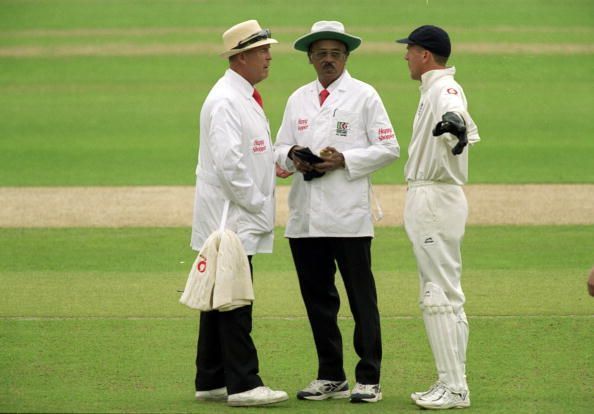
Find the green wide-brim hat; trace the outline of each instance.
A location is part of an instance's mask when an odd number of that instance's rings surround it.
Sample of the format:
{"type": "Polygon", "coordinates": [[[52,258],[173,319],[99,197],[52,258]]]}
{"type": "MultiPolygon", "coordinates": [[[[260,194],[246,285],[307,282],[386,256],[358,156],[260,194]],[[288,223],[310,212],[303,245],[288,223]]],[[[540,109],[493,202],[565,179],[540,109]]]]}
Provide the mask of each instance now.
{"type": "Polygon", "coordinates": [[[294,46],[296,50],[308,52],[311,43],[321,40],[335,40],[343,42],[346,46],[349,53],[361,45],[362,39],[356,36],[351,35],[345,32],[344,25],[337,21],[318,21],[312,25],[310,33],[302,36],[295,41],[294,46]]]}

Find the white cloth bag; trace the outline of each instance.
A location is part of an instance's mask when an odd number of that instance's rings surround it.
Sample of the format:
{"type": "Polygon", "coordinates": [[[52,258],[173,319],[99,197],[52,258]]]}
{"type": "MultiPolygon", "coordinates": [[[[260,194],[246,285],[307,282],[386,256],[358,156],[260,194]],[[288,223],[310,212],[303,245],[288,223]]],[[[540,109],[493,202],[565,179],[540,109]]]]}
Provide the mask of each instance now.
{"type": "Polygon", "coordinates": [[[250,305],[255,300],[253,289],[249,264],[245,251],[238,236],[232,231],[225,227],[229,204],[226,200],[220,227],[208,237],[193,264],[189,274],[184,291],[180,299],[181,303],[193,309],[204,311],[216,310],[221,311],[229,311],[242,306],[250,305]]]}

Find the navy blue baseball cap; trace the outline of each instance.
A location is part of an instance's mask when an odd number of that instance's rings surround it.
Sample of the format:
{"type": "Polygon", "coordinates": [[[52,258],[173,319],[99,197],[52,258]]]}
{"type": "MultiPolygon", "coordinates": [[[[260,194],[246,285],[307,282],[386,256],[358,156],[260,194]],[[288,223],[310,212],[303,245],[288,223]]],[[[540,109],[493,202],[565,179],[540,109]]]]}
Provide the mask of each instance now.
{"type": "Polygon", "coordinates": [[[431,25],[424,25],[412,31],[407,38],[396,40],[397,43],[400,43],[412,45],[417,45],[436,54],[448,58],[451,53],[451,45],[449,36],[447,32],[439,27],[431,25]]]}

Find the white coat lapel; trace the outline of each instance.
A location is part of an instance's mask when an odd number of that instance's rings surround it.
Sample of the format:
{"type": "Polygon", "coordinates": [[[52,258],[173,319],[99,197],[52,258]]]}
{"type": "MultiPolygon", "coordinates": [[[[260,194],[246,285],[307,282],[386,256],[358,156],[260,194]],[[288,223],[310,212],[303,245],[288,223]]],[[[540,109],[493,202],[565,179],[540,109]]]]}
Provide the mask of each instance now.
{"type": "Polygon", "coordinates": [[[261,117],[265,120],[267,119],[264,111],[252,96],[254,88],[250,83],[238,74],[229,68],[226,72],[226,76],[232,89],[243,101],[237,101],[239,102],[243,102],[247,112],[249,110],[254,111],[261,117]]]}
{"type": "Polygon", "coordinates": [[[254,110],[265,120],[267,120],[266,115],[263,109],[256,101],[252,96],[248,97],[247,98],[249,102],[248,105],[254,110]]]}
{"type": "MultiPolygon", "coordinates": [[[[330,92],[321,107],[320,104],[320,98],[319,93],[323,87],[318,81],[314,81],[312,87],[315,103],[320,113],[329,108],[335,108],[340,101],[345,91],[348,89],[351,78],[349,73],[345,70],[341,76],[327,88],[330,92]]],[[[334,109],[332,109],[333,113],[334,109]]]]}

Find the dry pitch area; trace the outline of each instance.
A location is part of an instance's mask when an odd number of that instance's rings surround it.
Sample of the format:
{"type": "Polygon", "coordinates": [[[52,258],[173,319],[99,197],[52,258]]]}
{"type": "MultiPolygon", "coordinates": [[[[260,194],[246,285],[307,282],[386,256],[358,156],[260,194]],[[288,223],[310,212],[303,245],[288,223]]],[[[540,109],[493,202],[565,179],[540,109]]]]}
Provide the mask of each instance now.
{"type": "MultiPolygon", "coordinates": [[[[147,186],[138,187],[0,187],[0,227],[170,227],[191,225],[194,191],[192,186],[147,186]]],[[[465,187],[470,209],[468,225],[547,225],[594,224],[594,185],[549,185],[538,184],[534,185],[469,185],[465,187]]],[[[378,226],[401,226],[406,187],[401,185],[376,185],[373,189],[380,202],[384,215],[378,226]]],[[[287,218],[287,198],[289,187],[280,185],[277,189],[277,226],[284,226],[287,218]]]]}

